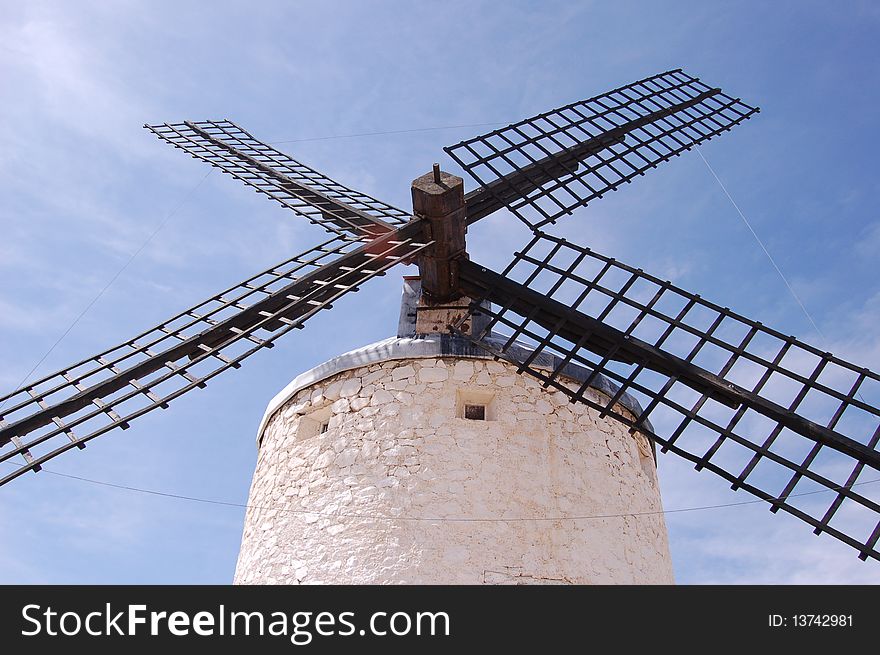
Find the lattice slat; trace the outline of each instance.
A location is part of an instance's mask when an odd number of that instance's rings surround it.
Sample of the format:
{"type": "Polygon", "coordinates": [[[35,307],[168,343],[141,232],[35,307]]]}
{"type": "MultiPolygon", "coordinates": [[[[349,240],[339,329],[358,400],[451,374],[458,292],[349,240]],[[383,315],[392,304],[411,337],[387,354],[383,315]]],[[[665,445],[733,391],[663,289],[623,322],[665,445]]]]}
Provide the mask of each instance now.
{"type": "Polygon", "coordinates": [[[290,259],[227,290],[127,342],[43,378],[0,399],[3,405],[0,428],[0,462],[22,455],[26,464],[0,479],[0,486],[29,470],[38,470],[41,464],[116,427],[126,427],[129,421],[154,409],[167,407],[170,401],[195,388],[203,388],[210,379],[229,368],[239,368],[242,361],[260,349],[272,347],[276,339],[295,328],[302,328],[306,320],[338,299],[401,261],[408,261],[429,244],[416,240],[422,226],[417,221],[361,247],[350,239],[335,238],[290,259]]]}
{"type": "Polygon", "coordinates": [[[469,222],[476,221],[504,206],[533,229],[538,229],[617,188],[671,158],[728,130],[759,111],[677,69],[647,78],[598,96],[543,113],[443,149],[483,187],[467,195],[469,222]]]}
{"type": "Polygon", "coordinates": [[[665,281],[593,251],[539,232],[500,276],[469,261],[460,265],[464,290],[478,301],[489,300],[497,305],[489,311],[474,304],[472,312],[490,313],[489,329],[501,330],[507,337],[504,347],[490,346],[478,334],[473,341],[549,385],[653,438],[660,448],[683,457],[771,504],[772,511],[784,510],[857,549],[861,558],[880,558],[877,547],[880,512],[880,485],[865,484],[877,478],[880,467],[880,376],[685,291],[665,281]],[[593,371],[585,382],[574,386],[564,372],[568,365],[579,365],[593,371]],[[607,397],[594,394],[589,385],[601,374],[618,388],[607,397]],[[540,354],[554,356],[552,369],[537,368],[531,363],[540,354]],[[619,402],[625,393],[641,410],[634,415],[619,402]],[[511,346],[517,341],[533,350],[530,356],[511,346]]]}
{"type": "Polygon", "coordinates": [[[230,121],[224,120],[153,125],[145,127],[170,144],[240,180],[256,190],[330,231],[341,235],[347,234],[368,239],[386,233],[410,220],[410,214],[339,183],[260,141],[230,121]]]}

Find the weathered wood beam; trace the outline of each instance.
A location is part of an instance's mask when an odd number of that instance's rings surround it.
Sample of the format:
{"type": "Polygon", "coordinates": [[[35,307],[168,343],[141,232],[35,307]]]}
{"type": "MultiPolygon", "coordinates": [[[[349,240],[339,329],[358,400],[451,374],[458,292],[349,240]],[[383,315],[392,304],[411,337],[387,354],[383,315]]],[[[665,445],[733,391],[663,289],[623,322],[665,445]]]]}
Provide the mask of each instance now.
{"type": "Polygon", "coordinates": [[[441,303],[460,298],[458,267],[458,260],[467,257],[465,240],[466,226],[466,206],[464,200],[464,187],[462,178],[439,171],[439,167],[436,163],[432,172],[415,179],[412,183],[412,195],[414,215],[422,219],[426,229],[425,239],[435,243],[420,255],[418,261],[423,290],[430,302],[441,303]]]}

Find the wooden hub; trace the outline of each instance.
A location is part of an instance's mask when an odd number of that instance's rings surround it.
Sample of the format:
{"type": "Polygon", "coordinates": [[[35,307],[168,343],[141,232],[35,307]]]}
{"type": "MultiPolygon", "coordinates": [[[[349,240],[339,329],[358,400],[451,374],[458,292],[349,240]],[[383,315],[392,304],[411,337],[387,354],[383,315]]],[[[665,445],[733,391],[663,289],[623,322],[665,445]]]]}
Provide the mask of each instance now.
{"type": "Polygon", "coordinates": [[[435,165],[435,170],[412,181],[413,212],[416,216],[425,220],[426,228],[425,238],[434,242],[432,247],[424,251],[418,258],[422,287],[428,301],[434,303],[447,303],[460,297],[458,267],[458,260],[467,258],[465,241],[466,227],[466,212],[463,179],[442,171],[435,165]]]}

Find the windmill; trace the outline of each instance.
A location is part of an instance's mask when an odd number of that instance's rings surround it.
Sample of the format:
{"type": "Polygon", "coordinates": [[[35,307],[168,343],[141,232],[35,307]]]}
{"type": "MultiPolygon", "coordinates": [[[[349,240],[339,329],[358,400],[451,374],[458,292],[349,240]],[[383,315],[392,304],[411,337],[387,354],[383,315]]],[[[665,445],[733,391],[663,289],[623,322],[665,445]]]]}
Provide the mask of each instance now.
{"type": "MultiPolygon", "coordinates": [[[[425,324],[417,333],[440,333],[469,345],[471,356],[493,359],[634,434],[741,489],[855,549],[861,559],[880,559],[878,504],[860,485],[880,468],[877,400],[880,376],[680,288],[660,278],[552,234],[555,222],[672,158],[748,120],[758,110],[679,70],[673,70],[555,109],[443,149],[480,186],[465,194],[462,179],[435,168],[413,182],[412,214],[340,184],[258,140],[229,120],[147,126],[158,138],[219,169],[325,229],[330,235],[322,242],[226,290],[119,345],[28,384],[0,398],[0,461],[20,460],[21,466],[0,478],[3,485],[71,449],[84,449],[89,441],[173,401],[262,350],[397,264],[418,263],[421,289],[417,315],[425,324]],[[500,274],[468,258],[466,227],[504,208],[532,229],[532,238],[500,274]]],[[[312,427],[320,434],[328,425],[320,420],[312,427]]]]}

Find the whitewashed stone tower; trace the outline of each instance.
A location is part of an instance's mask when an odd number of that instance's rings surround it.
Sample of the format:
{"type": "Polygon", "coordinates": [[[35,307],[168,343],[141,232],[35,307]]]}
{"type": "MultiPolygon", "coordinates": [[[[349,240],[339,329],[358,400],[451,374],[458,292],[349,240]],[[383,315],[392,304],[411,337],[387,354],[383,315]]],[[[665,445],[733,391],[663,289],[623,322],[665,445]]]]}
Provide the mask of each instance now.
{"type": "MultiPolygon", "coordinates": [[[[407,278],[398,336],[345,354],[297,377],[270,403],[258,432],[258,457],[234,581],[239,584],[366,583],[671,583],[673,578],[653,452],[648,440],[581,404],[571,404],[563,393],[549,391],[505,362],[496,362],[461,338],[416,332],[418,280],[407,278]]],[[[607,380],[597,379],[592,393],[610,395],[614,393],[607,380]]],[[[588,372],[571,366],[569,370],[573,386],[588,372]]],[[[635,410],[632,399],[624,396],[620,403],[635,410]]]]}
{"type": "MultiPolygon", "coordinates": [[[[496,361],[464,338],[442,333],[456,313],[468,306],[459,289],[458,262],[465,257],[466,210],[462,179],[440,171],[435,163],[434,171],[413,181],[413,213],[422,218],[430,248],[419,255],[420,278],[406,278],[398,335],[337,357],[295,378],[269,405],[258,431],[258,455],[234,582],[243,584],[352,583],[485,584],[508,583],[672,583],[672,570],[652,448],[646,438],[580,404],[572,404],[564,393],[549,391],[505,361],[496,361]]],[[[605,377],[594,376],[590,392],[610,399],[616,391],[605,377]]],[[[588,378],[590,371],[572,365],[563,370],[575,388],[588,378]]],[[[619,400],[620,410],[641,414],[634,400],[625,394],[619,400]]],[[[542,353],[530,365],[553,369],[558,363],[542,353]]],[[[462,329],[477,331],[479,318],[473,317],[462,329]]]]}

